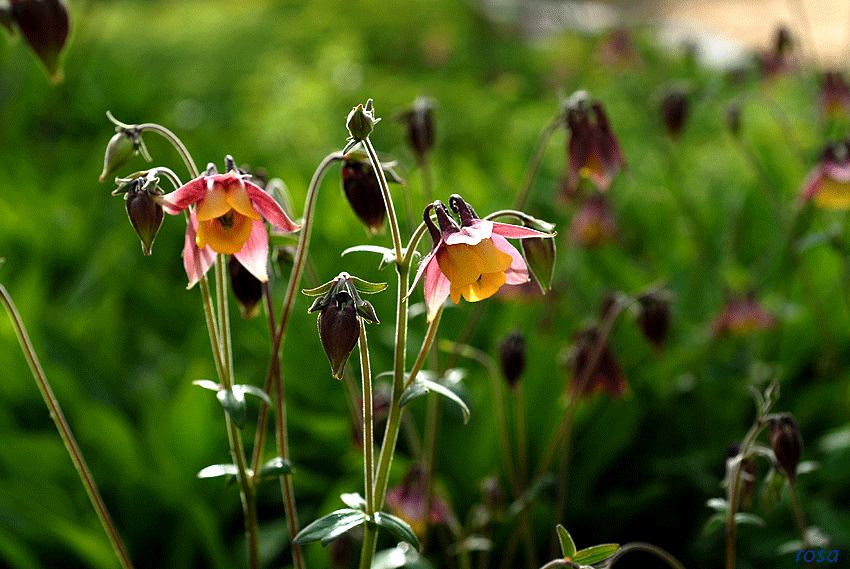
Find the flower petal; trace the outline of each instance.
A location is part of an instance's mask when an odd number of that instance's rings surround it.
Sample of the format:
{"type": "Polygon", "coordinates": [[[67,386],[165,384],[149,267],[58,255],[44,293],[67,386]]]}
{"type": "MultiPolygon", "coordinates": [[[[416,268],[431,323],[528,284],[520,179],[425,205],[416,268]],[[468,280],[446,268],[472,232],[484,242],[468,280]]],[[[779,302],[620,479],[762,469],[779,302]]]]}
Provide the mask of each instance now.
{"type": "Polygon", "coordinates": [[[476,245],[481,241],[490,237],[494,222],[486,220],[478,220],[470,226],[465,226],[460,229],[461,230],[442,234],[447,245],[465,244],[470,245],[476,245]]]}
{"type": "Polygon", "coordinates": [[[227,213],[232,209],[230,205],[227,201],[227,193],[223,185],[216,182],[216,178],[221,176],[206,177],[207,191],[198,204],[196,213],[198,220],[202,222],[211,220],[219,217],[227,213]]]}
{"type": "Polygon", "coordinates": [[[459,300],[461,294],[470,302],[476,302],[488,298],[497,292],[502,285],[506,284],[506,276],[504,272],[492,272],[482,274],[479,279],[467,285],[458,287],[452,286],[450,292],[453,299],[457,296],[459,300]]]}
{"type": "Polygon", "coordinates": [[[204,175],[189,182],[173,192],[162,197],[162,205],[166,212],[170,214],[175,215],[181,212],[190,205],[197,202],[205,196],[207,188],[204,175]]]}
{"type": "Polygon", "coordinates": [[[248,181],[245,186],[248,196],[252,201],[255,208],[262,216],[274,226],[281,230],[288,232],[294,232],[299,230],[300,226],[291,221],[278,203],[268,194],[264,190],[253,184],[248,181]]]}
{"type": "Polygon", "coordinates": [[[546,237],[554,237],[557,233],[546,233],[522,226],[497,222],[493,222],[493,226],[492,233],[503,237],[510,238],[546,237]]]}
{"type": "Polygon", "coordinates": [[[230,255],[235,254],[243,248],[252,232],[252,220],[230,209],[226,218],[216,218],[206,221],[200,221],[198,230],[197,243],[198,247],[210,246],[215,252],[230,255]],[[229,226],[224,225],[224,219],[228,220],[229,226]]]}
{"type": "Polygon", "coordinates": [[[268,254],[268,237],[265,225],[262,220],[253,220],[250,235],[242,248],[237,252],[234,255],[239,262],[260,281],[264,282],[268,280],[267,270],[268,254]]]}
{"type": "Polygon", "coordinates": [[[441,271],[436,256],[431,256],[427,263],[423,262],[423,266],[426,266],[425,273],[424,291],[427,310],[427,319],[429,322],[433,320],[439,308],[442,306],[449,294],[451,283],[441,271]]]}
{"type": "Polygon", "coordinates": [[[246,187],[246,183],[240,179],[238,184],[234,184],[228,188],[226,200],[229,205],[237,212],[249,218],[256,220],[260,219],[260,215],[254,208],[247,192],[246,187]]]}
{"type": "Polygon", "coordinates": [[[189,281],[187,288],[192,288],[209,269],[213,264],[215,256],[214,252],[208,246],[200,250],[196,244],[196,237],[198,226],[198,222],[193,210],[190,217],[185,238],[183,254],[183,262],[189,281]]]}
{"type": "Polygon", "coordinates": [[[524,259],[517,249],[510,244],[509,242],[499,235],[494,233],[491,239],[498,250],[511,256],[512,260],[510,266],[505,272],[506,280],[506,284],[512,285],[525,283],[530,280],[528,269],[524,259]]]}

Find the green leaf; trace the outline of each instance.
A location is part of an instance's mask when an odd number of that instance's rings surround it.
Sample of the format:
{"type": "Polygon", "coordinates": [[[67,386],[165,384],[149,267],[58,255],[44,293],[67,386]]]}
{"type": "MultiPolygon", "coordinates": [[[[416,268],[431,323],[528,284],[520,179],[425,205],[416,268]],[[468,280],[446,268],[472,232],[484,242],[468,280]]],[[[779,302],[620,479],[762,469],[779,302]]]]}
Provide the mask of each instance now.
{"type": "Polygon", "coordinates": [[[739,512],[735,514],[735,521],[738,523],[743,523],[756,525],[762,527],[766,524],[760,517],[750,513],[744,512],[739,512]]]}
{"type": "Polygon", "coordinates": [[[721,527],[724,523],[727,517],[725,513],[719,512],[711,516],[706,522],[703,526],[702,531],[703,536],[707,536],[713,533],[721,527]]]}
{"type": "Polygon", "coordinates": [[[376,512],[374,515],[374,521],[377,525],[386,529],[401,539],[407,542],[418,550],[419,544],[417,537],[408,523],[398,517],[382,512],[376,512]]]}
{"type": "Polygon", "coordinates": [[[351,275],[350,274],[349,279],[354,285],[358,292],[368,294],[372,294],[380,292],[387,288],[387,283],[372,283],[351,275]]]}
{"type": "Polygon", "coordinates": [[[224,409],[231,419],[240,429],[244,426],[246,419],[246,408],[244,394],[242,390],[235,391],[224,389],[217,391],[217,397],[224,409]]]}
{"type": "Polygon", "coordinates": [[[204,468],[196,474],[198,478],[209,478],[221,476],[236,476],[238,472],[236,465],[232,464],[215,464],[204,468]]]}
{"type": "Polygon", "coordinates": [[[365,522],[369,517],[363,512],[355,509],[345,508],[333,512],[313,522],[301,530],[293,539],[293,543],[298,544],[303,544],[315,541],[320,540],[323,546],[326,545],[344,533],[365,522]]]}
{"type": "Polygon", "coordinates": [[[258,478],[263,479],[273,478],[292,473],[294,469],[290,461],[282,458],[278,456],[273,458],[265,463],[258,472],[258,478]]]}
{"type": "Polygon", "coordinates": [[[464,424],[468,423],[470,416],[470,410],[466,403],[456,394],[448,388],[436,382],[421,377],[417,377],[416,381],[407,388],[402,394],[399,402],[399,406],[403,406],[414,399],[429,392],[435,392],[449,399],[457,404],[462,409],[464,420],[464,424]]]}
{"type": "Polygon", "coordinates": [[[576,548],[573,540],[568,532],[562,524],[557,524],[556,529],[561,548],[562,554],[565,559],[570,559],[576,554],[576,548]]]}
{"type": "Polygon", "coordinates": [[[726,500],[722,498],[716,498],[716,497],[708,500],[706,503],[707,506],[719,512],[726,512],[728,509],[728,504],[726,500]]]}
{"type": "Polygon", "coordinates": [[[233,385],[233,393],[241,392],[241,398],[244,399],[244,395],[251,395],[260,399],[270,406],[272,406],[272,402],[268,394],[258,387],[251,385],[243,384],[233,385]]]}
{"type": "Polygon", "coordinates": [[[193,384],[208,390],[217,391],[221,390],[221,385],[215,382],[208,380],[194,380],[193,384]]]}
{"type": "Polygon", "coordinates": [[[340,497],[343,502],[348,506],[353,509],[357,509],[361,510],[366,506],[366,501],[359,493],[353,492],[355,493],[343,493],[340,497]]]}
{"type": "Polygon", "coordinates": [[[601,545],[592,546],[579,551],[573,556],[572,561],[584,565],[594,564],[604,560],[616,553],[620,549],[620,544],[599,544],[601,545]]]}

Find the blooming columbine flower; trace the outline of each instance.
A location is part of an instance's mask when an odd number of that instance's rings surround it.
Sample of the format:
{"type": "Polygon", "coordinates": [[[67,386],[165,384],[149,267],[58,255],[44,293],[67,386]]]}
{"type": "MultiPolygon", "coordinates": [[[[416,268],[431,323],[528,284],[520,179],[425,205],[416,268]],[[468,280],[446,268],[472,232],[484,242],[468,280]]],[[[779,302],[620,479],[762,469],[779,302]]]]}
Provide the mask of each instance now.
{"type": "Polygon", "coordinates": [[[591,122],[588,106],[588,94],[582,90],[573,94],[567,104],[566,120],[570,133],[568,148],[570,170],[568,180],[569,193],[575,192],[581,177],[589,177],[601,191],[607,191],[615,174],[626,165],[624,158],[601,103],[594,100],[589,105],[595,116],[595,121],[591,122]]]}
{"type": "Polygon", "coordinates": [[[414,288],[421,277],[425,275],[424,290],[429,322],[435,317],[438,309],[449,295],[457,305],[462,296],[472,303],[492,296],[504,284],[514,285],[524,283],[530,280],[528,268],[521,255],[505,238],[551,237],[555,235],[519,226],[480,219],[469,205],[456,193],[449,198],[450,207],[461,219],[460,227],[449,214],[445,205],[438,200],[424,209],[424,219],[433,240],[433,250],[423,259],[413,283],[414,288]],[[430,215],[431,209],[436,213],[439,229],[435,226],[430,215]]]}
{"type": "Polygon", "coordinates": [[[211,266],[214,258],[213,252],[232,255],[252,274],[261,281],[267,281],[268,237],[263,218],[279,229],[289,232],[297,231],[300,227],[290,220],[274,199],[260,188],[248,180],[249,175],[238,172],[232,159],[229,155],[226,159],[228,173],[219,175],[214,165],[210,164],[206,174],[186,184],[162,199],[163,208],[170,214],[178,214],[191,205],[196,204],[190,213],[183,256],[190,287],[194,285],[211,266]]]}
{"type": "Polygon", "coordinates": [[[827,146],[822,153],[821,160],[809,174],[802,189],[801,196],[804,200],[813,200],[818,207],[836,210],[847,210],[850,206],[850,139],[827,146]]]}

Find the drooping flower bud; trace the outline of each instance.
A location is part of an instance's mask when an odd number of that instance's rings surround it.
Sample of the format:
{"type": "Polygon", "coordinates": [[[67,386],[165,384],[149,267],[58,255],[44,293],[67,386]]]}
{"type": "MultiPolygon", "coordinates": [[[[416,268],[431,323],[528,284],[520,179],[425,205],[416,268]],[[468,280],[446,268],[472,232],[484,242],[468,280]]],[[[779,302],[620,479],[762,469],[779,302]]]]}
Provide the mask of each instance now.
{"type": "Polygon", "coordinates": [[[230,256],[228,262],[228,270],[230,279],[231,288],[240,310],[242,317],[247,319],[256,316],[259,311],[259,303],[262,299],[262,283],[233,256],[230,256]]]}
{"type": "Polygon", "coordinates": [[[777,461],[792,486],[796,485],[796,471],[802,455],[803,441],[796,422],[792,416],[786,413],[770,420],[768,427],[769,440],[777,461]]]}
{"type": "Polygon", "coordinates": [[[525,369],[526,365],[526,352],[524,336],[520,333],[515,331],[507,335],[499,344],[499,352],[501,368],[503,374],[508,384],[512,389],[515,388],[525,369]]]}
{"type": "Polygon", "coordinates": [[[399,118],[405,122],[407,128],[406,133],[407,143],[416,155],[417,161],[421,163],[434,144],[435,138],[435,123],[433,115],[434,101],[427,97],[417,97],[411,109],[401,114],[399,118]]]}
{"type": "Polygon", "coordinates": [[[652,293],[640,296],[638,299],[638,304],[639,310],[637,320],[638,325],[646,338],[651,342],[660,350],[669,334],[671,322],[670,303],[669,299],[661,293],[652,293]]]}
{"type": "Polygon", "coordinates": [[[25,39],[44,65],[54,83],[61,81],[62,73],[60,66],[60,55],[69,35],[70,27],[70,20],[67,8],[63,0],[15,0],[11,2],[10,12],[11,20],[15,22],[25,39]]]}
{"type": "Polygon", "coordinates": [[[574,344],[572,352],[572,360],[573,380],[572,389],[578,389],[581,395],[586,397],[601,389],[609,393],[610,397],[621,398],[628,388],[624,374],[616,357],[607,342],[598,345],[598,330],[590,329],[579,334],[574,344]]]}
{"type": "Polygon", "coordinates": [[[354,141],[361,141],[366,139],[371,133],[376,123],[381,120],[374,117],[373,104],[372,99],[369,99],[364,107],[362,104],[352,109],[347,118],[346,125],[350,135],[349,140],[354,141]]]}
{"type": "Polygon", "coordinates": [[[126,208],[130,221],[140,238],[144,254],[150,256],[152,244],[164,218],[163,208],[158,198],[163,195],[154,179],[136,178],[130,182],[125,196],[126,202],[126,208]]]}
{"type": "Polygon", "coordinates": [[[715,320],[713,326],[715,334],[727,334],[744,335],[759,331],[769,330],[776,325],[776,321],[772,314],[766,310],[756,297],[754,292],[750,292],[746,295],[728,300],[726,304],[715,320]]]}
{"type": "MultiPolygon", "coordinates": [[[[356,215],[368,228],[370,236],[380,232],[383,227],[386,216],[386,207],[379,183],[368,157],[358,152],[349,152],[346,156],[341,170],[343,190],[356,215]]],[[[403,184],[404,182],[393,169],[394,163],[383,163],[382,167],[387,181],[403,184]]]]}
{"type": "Polygon", "coordinates": [[[670,136],[677,137],[681,132],[687,119],[689,107],[689,103],[686,91],[681,87],[671,87],[662,99],[660,109],[662,122],[670,136]]]}
{"type": "Polygon", "coordinates": [[[138,152],[141,144],[138,131],[127,129],[120,129],[110,140],[107,146],[104,159],[104,167],[99,179],[101,183],[110,175],[116,171],[122,166],[127,163],[134,154],[138,152]]]}

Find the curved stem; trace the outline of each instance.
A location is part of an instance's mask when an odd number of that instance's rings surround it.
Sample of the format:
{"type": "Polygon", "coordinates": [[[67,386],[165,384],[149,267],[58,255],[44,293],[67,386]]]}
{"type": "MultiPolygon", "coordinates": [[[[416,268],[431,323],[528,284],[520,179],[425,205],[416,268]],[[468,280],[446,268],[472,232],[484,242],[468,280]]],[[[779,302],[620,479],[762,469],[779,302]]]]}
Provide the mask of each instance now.
{"type": "Polygon", "coordinates": [[[373,169],[376,173],[384,199],[394,247],[396,255],[396,263],[400,264],[403,257],[400,235],[395,209],[394,210],[392,199],[384,173],[373,146],[368,136],[362,142],[368,153],[373,169]]]}
{"type": "MultiPolygon", "coordinates": [[[[735,569],[736,538],[736,521],[735,517],[738,507],[738,501],[741,491],[741,484],[742,480],[741,473],[743,469],[743,460],[739,459],[735,464],[730,481],[729,479],[727,501],[728,505],[727,528],[727,544],[726,569],[735,569]]],[[[763,419],[759,416],[750,429],[741,445],[739,454],[742,458],[747,456],[752,445],[764,425],[763,419]]]]}
{"type": "Polygon", "coordinates": [[[191,175],[193,179],[199,177],[200,174],[188,150],[179,138],[170,130],[160,125],[153,123],[143,123],[134,127],[141,132],[151,131],[161,135],[165,138],[173,145],[180,155],[191,175]]]}
{"type": "Polygon", "coordinates": [[[125,547],[110,516],[97,487],[56,398],[52,390],[28,336],[26,329],[11,297],[5,287],[0,283],[0,296],[13,324],[18,340],[47,407],[88,495],[89,499],[94,507],[122,568],[129,569],[133,568],[125,547]]]}
{"type": "Polygon", "coordinates": [[[418,355],[408,375],[408,378],[403,387],[403,391],[412,385],[423,365],[437,332],[443,309],[440,305],[433,319],[429,324],[425,339],[424,339],[418,355]]]}
{"type": "Polygon", "coordinates": [[[632,551],[641,551],[652,554],[661,559],[674,569],[686,569],[673,555],[659,547],[652,544],[641,542],[631,542],[621,546],[618,551],[607,560],[604,567],[608,569],[622,556],[632,551]]]}
{"type": "Polygon", "coordinates": [[[540,165],[547,144],[551,136],[562,123],[562,115],[559,113],[544,129],[539,137],[531,160],[526,171],[522,184],[518,190],[513,206],[517,209],[524,207],[530,194],[531,187],[540,165]]]}
{"type": "Polygon", "coordinates": [[[803,549],[806,550],[811,549],[805,518],[801,503],[799,497],[799,495],[796,484],[790,484],[790,494],[795,522],[803,544],[803,549]]]}

